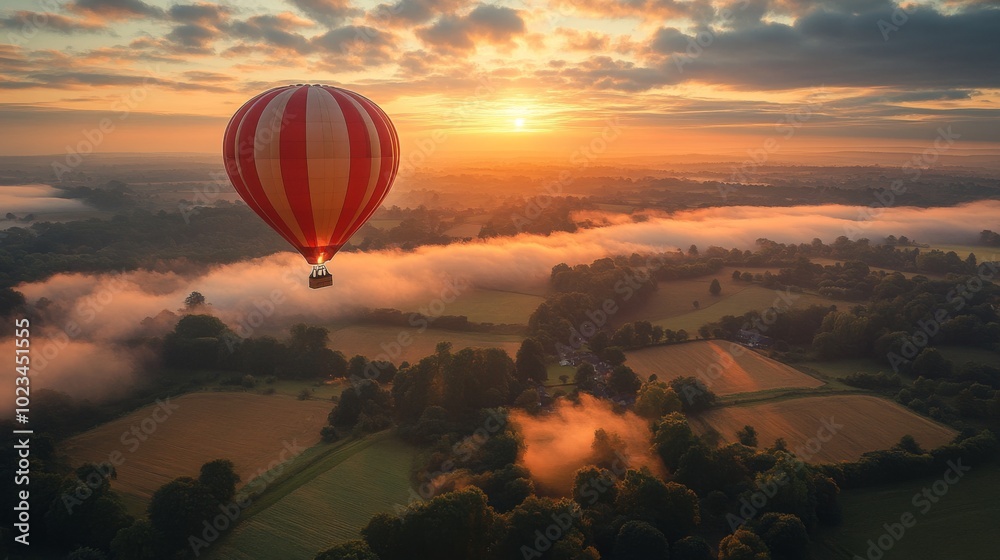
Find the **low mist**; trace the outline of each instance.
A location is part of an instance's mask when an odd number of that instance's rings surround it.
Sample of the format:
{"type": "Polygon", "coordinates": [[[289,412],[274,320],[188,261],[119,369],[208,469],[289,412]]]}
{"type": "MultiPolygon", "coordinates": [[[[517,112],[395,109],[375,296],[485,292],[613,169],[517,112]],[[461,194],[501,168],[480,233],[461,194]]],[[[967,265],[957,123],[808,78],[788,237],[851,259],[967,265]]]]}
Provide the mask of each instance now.
{"type": "Polygon", "coordinates": [[[650,434],[647,421],[629,411],[616,415],[609,402],[581,393],[579,405],[564,399],[559,400],[551,413],[534,417],[521,410],[513,410],[511,419],[519,428],[524,438],[526,449],[521,463],[530,470],[533,478],[540,489],[563,495],[571,494],[575,470],[592,463],[592,446],[596,430],[603,429],[610,434],[617,434],[625,444],[625,456],[628,468],[648,467],[654,472],[660,473],[663,468],[659,458],[650,452],[650,434]]]}
{"type": "Polygon", "coordinates": [[[0,186],[0,227],[8,227],[11,222],[4,223],[4,219],[7,213],[23,214],[30,213],[43,213],[85,211],[89,208],[81,201],[62,198],[57,197],[62,191],[51,186],[38,184],[36,185],[0,186]]]}
{"type": "MultiPolygon", "coordinates": [[[[156,271],[136,271],[119,274],[58,274],[44,281],[18,286],[45,323],[33,329],[36,348],[44,348],[65,335],[75,344],[63,349],[33,381],[34,387],[52,387],[79,395],[97,395],[109,387],[121,386],[123,373],[132,369],[138,359],[117,345],[137,337],[160,336],[171,330],[186,296],[193,291],[204,293],[210,306],[201,311],[215,314],[242,336],[283,335],[291,324],[303,321],[327,326],[361,308],[391,307],[410,312],[426,308],[452,292],[448,287],[456,283],[473,288],[544,292],[552,265],[587,263],[607,255],[670,250],[691,245],[751,248],[759,237],[787,243],[806,243],[817,237],[829,243],[841,234],[880,242],[886,235],[904,235],[924,243],[973,243],[983,229],[1000,230],[1000,201],[986,201],[954,207],[923,209],[909,207],[885,209],[876,219],[858,220],[868,214],[865,208],[832,205],[789,207],[727,207],[698,209],[669,215],[644,212],[645,219],[623,214],[589,213],[583,216],[592,222],[610,225],[548,236],[528,235],[425,247],[408,252],[396,250],[340,254],[328,265],[335,278],[334,287],[316,291],[305,286],[309,267],[298,254],[283,253],[236,264],[207,267],[161,264],[156,271]],[[262,321],[250,322],[247,315],[257,312],[262,321]],[[82,351],[103,351],[100,357],[82,351]],[[117,376],[115,383],[108,383],[108,375],[117,376]]],[[[0,376],[7,380],[14,372],[6,370],[0,376]]],[[[349,357],[353,349],[340,348],[349,357]]],[[[439,312],[449,314],[447,305],[439,312]]]]}

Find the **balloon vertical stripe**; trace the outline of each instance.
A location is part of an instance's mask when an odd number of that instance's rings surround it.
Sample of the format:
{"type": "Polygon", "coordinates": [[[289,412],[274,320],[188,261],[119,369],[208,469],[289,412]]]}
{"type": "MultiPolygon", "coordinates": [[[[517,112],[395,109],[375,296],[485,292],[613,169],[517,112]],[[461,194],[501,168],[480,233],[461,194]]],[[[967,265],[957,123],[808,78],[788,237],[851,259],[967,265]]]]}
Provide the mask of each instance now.
{"type": "Polygon", "coordinates": [[[291,244],[311,263],[319,264],[331,258],[371,216],[387,195],[399,166],[399,141],[394,127],[387,115],[367,97],[336,87],[300,85],[272,89],[254,97],[240,108],[232,118],[224,134],[223,154],[226,171],[238,193],[252,210],[291,244]]]}

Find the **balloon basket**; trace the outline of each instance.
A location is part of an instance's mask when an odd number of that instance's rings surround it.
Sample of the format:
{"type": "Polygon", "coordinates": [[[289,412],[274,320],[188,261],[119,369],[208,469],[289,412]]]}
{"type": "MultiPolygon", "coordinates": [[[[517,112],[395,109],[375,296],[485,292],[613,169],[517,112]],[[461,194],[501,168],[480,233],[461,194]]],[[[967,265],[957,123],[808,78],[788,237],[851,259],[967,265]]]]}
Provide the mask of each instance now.
{"type": "Polygon", "coordinates": [[[329,287],[333,285],[333,277],[326,267],[327,266],[320,264],[322,265],[314,265],[311,273],[309,277],[309,287],[312,289],[317,289],[325,287],[329,287]]]}

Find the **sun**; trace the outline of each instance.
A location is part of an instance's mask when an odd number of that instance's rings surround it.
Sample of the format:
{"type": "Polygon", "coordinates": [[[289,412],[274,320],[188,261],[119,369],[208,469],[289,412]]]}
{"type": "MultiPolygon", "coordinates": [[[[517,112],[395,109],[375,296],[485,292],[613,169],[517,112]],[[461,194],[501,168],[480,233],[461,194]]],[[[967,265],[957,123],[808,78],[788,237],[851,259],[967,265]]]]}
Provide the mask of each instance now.
{"type": "Polygon", "coordinates": [[[513,120],[515,128],[519,129],[523,128],[525,123],[525,119],[520,117],[513,120]]]}

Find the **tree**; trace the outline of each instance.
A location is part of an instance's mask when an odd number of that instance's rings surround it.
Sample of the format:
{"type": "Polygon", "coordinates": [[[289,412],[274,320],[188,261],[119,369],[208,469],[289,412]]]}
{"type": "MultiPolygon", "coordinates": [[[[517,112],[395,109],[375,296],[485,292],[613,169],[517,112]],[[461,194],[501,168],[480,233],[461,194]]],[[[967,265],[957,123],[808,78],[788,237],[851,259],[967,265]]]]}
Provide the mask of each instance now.
{"type": "Polygon", "coordinates": [[[499,433],[494,435],[481,445],[473,458],[472,470],[478,472],[493,471],[504,468],[508,465],[517,463],[519,457],[524,449],[524,443],[520,434],[509,428],[499,433]]]}
{"type": "Polygon", "coordinates": [[[386,514],[376,515],[361,532],[365,541],[380,560],[407,560],[413,558],[487,558],[497,514],[489,507],[485,493],[478,488],[472,487],[459,491],[446,493],[414,506],[400,518],[386,514]]]}
{"type": "Polygon", "coordinates": [[[310,326],[301,323],[291,326],[288,345],[290,357],[289,369],[293,372],[293,376],[301,378],[332,377],[344,377],[347,373],[348,362],[340,351],[336,352],[328,348],[329,338],[329,331],[326,327],[310,326]]]}
{"type": "Polygon", "coordinates": [[[102,551],[98,549],[87,547],[82,547],[76,549],[66,556],[66,560],[107,560],[107,555],[102,551]]]}
{"type": "Polygon", "coordinates": [[[57,492],[63,496],[57,499],[45,514],[44,521],[49,540],[67,547],[88,547],[107,550],[118,531],[133,524],[133,519],[127,512],[119,497],[110,490],[110,480],[116,476],[113,466],[109,463],[87,463],[76,469],[74,477],[63,481],[57,492]],[[81,496],[85,498],[72,501],[66,501],[81,496]]]}
{"type": "Polygon", "coordinates": [[[671,548],[670,560],[716,560],[711,547],[704,538],[696,536],[689,536],[674,542],[671,548]]]}
{"type": "Polygon", "coordinates": [[[916,455],[923,455],[925,452],[912,435],[907,434],[903,436],[895,447],[903,451],[916,455]]]}
{"type": "Polygon", "coordinates": [[[731,276],[732,280],[735,281],[739,281],[741,278],[741,274],[739,270],[734,270],[731,276]]]}
{"type": "Polygon", "coordinates": [[[648,523],[640,521],[628,521],[620,528],[615,541],[614,556],[615,560],[637,560],[664,559],[669,552],[668,542],[663,533],[648,523]]]}
{"type": "Polygon", "coordinates": [[[653,344],[657,344],[663,340],[664,340],[665,331],[663,327],[659,325],[653,325],[651,331],[651,341],[653,344]]]}
{"type": "MultiPolygon", "coordinates": [[[[452,355],[446,362],[441,371],[442,406],[458,417],[470,417],[480,409],[497,407],[507,403],[513,387],[516,385],[516,364],[503,350],[496,348],[465,348],[452,355]]],[[[543,367],[542,374],[546,373],[543,367]]]]}
{"type": "Polygon", "coordinates": [[[682,408],[680,399],[676,393],[667,383],[654,380],[643,384],[639,390],[635,400],[634,411],[639,415],[652,421],[672,412],[679,412],[682,408]]]}
{"type": "Polygon", "coordinates": [[[578,388],[583,391],[592,391],[596,386],[596,371],[593,365],[588,362],[582,362],[577,368],[574,377],[574,381],[578,388]]]}
{"type": "Polygon", "coordinates": [[[605,349],[600,358],[612,366],[619,366],[625,363],[626,360],[626,356],[622,348],[617,346],[610,346],[605,349]]]}
{"type": "Polygon", "coordinates": [[[753,426],[745,425],[744,427],[736,432],[736,436],[739,442],[750,447],[758,447],[758,435],[756,430],[753,426]]]}
{"type": "Polygon", "coordinates": [[[665,483],[647,471],[627,470],[622,480],[615,506],[618,513],[628,518],[647,522],[664,534],[668,540],[676,540],[688,535],[700,524],[700,515],[697,495],[685,486],[672,482],[665,483]]]}
{"type": "Polygon", "coordinates": [[[547,369],[545,361],[545,353],[541,344],[533,338],[527,338],[521,344],[516,355],[515,364],[515,374],[518,381],[522,383],[533,381],[537,383],[544,383],[547,379],[547,369]]]}
{"type": "Polygon", "coordinates": [[[717,296],[721,293],[722,289],[721,285],[717,278],[714,278],[711,283],[709,289],[710,295],[717,296]]]}
{"type": "Polygon", "coordinates": [[[912,366],[912,371],[914,375],[921,376],[931,379],[947,377],[951,375],[952,365],[937,349],[928,347],[923,349],[920,353],[914,360],[912,366]]]}
{"type": "Polygon", "coordinates": [[[290,360],[288,348],[275,338],[267,336],[244,339],[238,349],[238,360],[241,370],[257,376],[269,376],[277,374],[282,366],[290,360]]]}
{"type": "Polygon", "coordinates": [[[292,326],[290,330],[290,346],[292,350],[299,353],[306,352],[315,352],[326,348],[329,341],[329,331],[326,327],[310,326],[303,323],[299,323],[292,326]]]}
{"type": "MultiPolygon", "coordinates": [[[[496,558],[524,558],[541,557],[554,560],[599,559],[597,551],[585,545],[585,538],[577,504],[567,499],[540,498],[536,496],[530,496],[503,518],[501,534],[496,545],[496,558]],[[560,533],[554,538],[544,535],[554,525],[560,533]],[[546,540],[539,539],[539,534],[543,535],[546,540]],[[538,554],[531,554],[532,550],[538,554]]],[[[456,556],[437,556],[437,558],[482,558],[486,556],[454,555],[456,556]]],[[[550,531],[551,536],[556,534],[550,531]]]]}
{"type": "Polygon", "coordinates": [[[218,505],[210,489],[191,477],[180,477],[159,488],[152,496],[148,509],[148,517],[154,529],[163,536],[164,545],[167,550],[178,550],[186,546],[190,536],[200,536],[204,528],[203,523],[218,514],[218,505]]]}
{"type": "Polygon", "coordinates": [[[391,395],[376,382],[368,379],[363,379],[352,388],[344,391],[337,404],[328,415],[328,424],[335,427],[353,427],[358,426],[359,431],[370,432],[386,428],[391,424],[391,395]],[[363,420],[367,420],[367,425],[361,425],[363,420]]]}
{"type": "Polygon", "coordinates": [[[539,412],[541,408],[540,403],[540,397],[537,389],[533,387],[529,387],[522,392],[514,401],[513,406],[524,410],[530,414],[535,414],[539,412]]]}
{"type": "Polygon", "coordinates": [[[601,355],[605,349],[610,345],[610,339],[607,332],[603,330],[599,331],[587,341],[587,345],[594,354],[601,355]]]}
{"type": "Polygon", "coordinates": [[[163,358],[167,366],[191,369],[218,367],[220,360],[220,356],[224,349],[223,338],[227,334],[231,335],[225,324],[218,318],[210,315],[198,314],[200,315],[187,315],[181,318],[176,325],[173,332],[167,334],[164,339],[163,358]]]}
{"type": "Polygon", "coordinates": [[[742,529],[738,529],[734,533],[723,538],[719,544],[719,549],[718,560],[772,560],[767,547],[761,539],[757,535],[750,531],[742,529]]]}
{"type": "Polygon", "coordinates": [[[184,339],[213,338],[220,337],[229,330],[224,323],[218,318],[211,315],[201,314],[199,315],[187,315],[181,318],[175,327],[173,334],[179,338],[184,339]]]}
{"type": "Polygon", "coordinates": [[[318,554],[314,560],[380,560],[378,556],[374,553],[365,541],[361,540],[354,540],[345,542],[334,546],[318,554]]]}
{"type": "Polygon", "coordinates": [[[236,486],[242,478],[235,472],[235,465],[229,459],[218,459],[202,464],[198,481],[208,489],[220,504],[227,504],[234,498],[236,486]]]}
{"type": "Polygon", "coordinates": [[[26,303],[26,301],[23,294],[8,287],[0,287],[0,317],[5,316],[26,303]]]}
{"type": "Polygon", "coordinates": [[[206,299],[204,295],[197,291],[192,291],[185,299],[184,304],[186,310],[192,310],[200,306],[205,305],[206,299]]]}
{"type": "Polygon", "coordinates": [[[595,431],[594,438],[591,447],[592,451],[590,459],[591,464],[603,469],[609,469],[621,462],[619,457],[625,457],[626,444],[619,434],[613,432],[609,433],[604,428],[600,428],[595,431]]]}
{"type": "Polygon", "coordinates": [[[149,520],[141,519],[136,521],[130,526],[119,530],[111,543],[111,551],[115,558],[137,560],[159,560],[161,556],[158,551],[160,537],[153,528],[149,520]]]}
{"type": "Polygon", "coordinates": [[[612,505],[617,498],[616,476],[612,471],[594,466],[589,465],[579,469],[575,474],[572,495],[573,499],[581,506],[585,508],[593,507],[599,504],[612,505]]]}
{"type": "Polygon", "coordinates": [[[364,356],[360,355],[355,355],[347,362],[347,377],[353,380],[357,380],[365,378],[365,371],[369,363],[368,359],[364,356]]]}
{"type": "Polygon", "coordinates": [[[670,386],[680,398],[682,406],[685,412],[697,412],[708,408],[716,401],[716,396],[701,380],[694,377],[678,377],[670,381],[670,386]]]}
{"type": "Polygon", "coordinates": [[[681,458],[697,441],[697,439],[683,414],[677,412],[673,412],[662,418],[660,422],[654,425],[654,431],[652,441],[652,445],[662,460],[665,466],[672,471],[677,469],[681,458]]]}
{"type": "Polygon", "coordinates": [[[534,485],[530,478],[531,474],[524,466],[509,464],[501,469],[489,471],[473,476],[470,480],[471,484],[480,488],[487,494],[489,505],[499,513],[509,512],[523,502],[526,498],[534,493],[534,485]]]}
{"type": "Polygon", "coordinates": [[[769,512],[749,523],[750,529],[758,535],[769,550],[773,560],[806,560],[810,557],[809,552],[809,537],[805,526],[801,520],[792,514],[769,512]]]}
{"type": "Polygon", "coordinates": [[[619,395],[630,396],[634,396],[641,386],[641,381],[632,369],[624,365],[619,365],[612,370],[608,380],[608,385],[610,390],[619,395]]]}
{"type": "Polygon", "coordinates": [[[610,343],[615,346],[625,348],[631,348],[637,346],[635,328],[633,323],[626,323],[616,330],[611,338],[610,343]]]}

